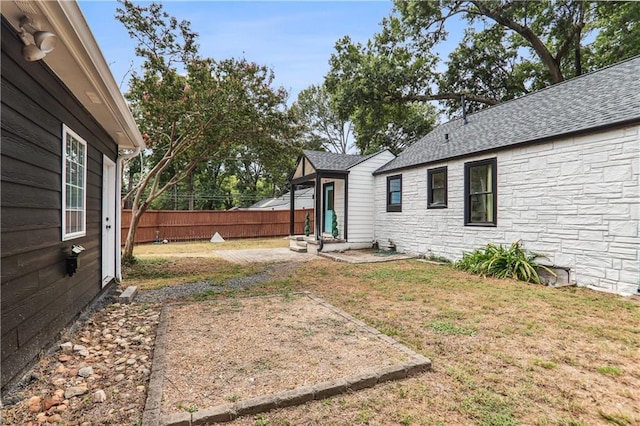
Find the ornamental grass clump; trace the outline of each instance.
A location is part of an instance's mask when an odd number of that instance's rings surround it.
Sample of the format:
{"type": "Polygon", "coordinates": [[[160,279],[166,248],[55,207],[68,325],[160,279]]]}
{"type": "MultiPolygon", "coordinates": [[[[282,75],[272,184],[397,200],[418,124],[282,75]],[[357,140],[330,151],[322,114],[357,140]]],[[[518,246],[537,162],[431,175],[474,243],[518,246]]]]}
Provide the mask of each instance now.
{"type": "Polygon", "coordinates": [[[521,242],[518,241],[511,244],[509,248],[503,246],[490,243],[484,248],[480,248],[468,253],[464,253],[463,258],[455,264],[456,268],[472,273],[484,276],[492,276],[498,278],[514,278],[526,282],[541,283],[538,271],[539,268],[545,270],[554,276],[556,275],[552,270],[547,267],[536,262],[536,259],[546,257],[539,254],[527,251],[521,247],[521,242]]]}

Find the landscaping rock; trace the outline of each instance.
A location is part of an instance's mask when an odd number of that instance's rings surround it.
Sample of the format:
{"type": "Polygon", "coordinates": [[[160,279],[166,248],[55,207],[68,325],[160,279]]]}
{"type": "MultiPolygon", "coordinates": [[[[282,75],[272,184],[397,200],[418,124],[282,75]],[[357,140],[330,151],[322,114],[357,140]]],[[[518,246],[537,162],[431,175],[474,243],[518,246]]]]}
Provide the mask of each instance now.
{"type": "Polygon", "coordinates": [[[87,378],[93,375],[94,373],[93,368],[89,366],[90,367],[85,367],[81,368],[78,370],[78,374],[79,376],[87,378]]]}
{"type": "Polygon", "coordinates": [[[41,411],[42,407],[42,398],[38,396],[32,396],[28,401],[27,406],[29,411],[33,413],[36,413],[41,411]]]}
{"type": "Polygon", "coordinates": [[[66,389],[64,395],[65,399],[69,399],[75,396],[78,396],[86,394],[88,392],[88,388],[85,386],[73,386],[66,389]]]}
{"type": "Polygon", "coordinates": [[[106,401],[107,397],[105,391],[101,389],[99,389],[94,393],[92,398],[95,403],[101,403],[106,401]]]}

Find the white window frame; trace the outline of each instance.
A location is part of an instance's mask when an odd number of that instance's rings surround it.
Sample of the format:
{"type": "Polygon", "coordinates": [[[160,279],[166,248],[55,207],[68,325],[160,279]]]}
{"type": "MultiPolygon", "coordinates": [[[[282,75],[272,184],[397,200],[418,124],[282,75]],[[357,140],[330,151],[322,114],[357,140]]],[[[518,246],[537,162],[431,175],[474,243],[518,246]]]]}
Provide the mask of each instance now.
{"type": "Polygon", "coordinates": [[[62,133],[62,240],[64,241],[81,237],[86,236],[86,210],[87,188],[87,142],[67,126],[63,124],[62,133]],[[81,188],[82,192],[82,206],[77,211],[81,211],[82,215],[81,221],[82,229],[78,231],[67,233],[66,225],[67,207],[67,173],[67,146],[69,137],[73,138],[84,147],[84,155],[82,156],[83,178],[83,184],[81,188]]]}

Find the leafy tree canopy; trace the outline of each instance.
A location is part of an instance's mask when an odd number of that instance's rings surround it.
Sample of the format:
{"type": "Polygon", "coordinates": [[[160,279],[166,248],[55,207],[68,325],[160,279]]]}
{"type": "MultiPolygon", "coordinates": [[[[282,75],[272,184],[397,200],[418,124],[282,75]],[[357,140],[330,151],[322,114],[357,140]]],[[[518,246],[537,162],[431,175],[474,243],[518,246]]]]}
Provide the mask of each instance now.
{"type": "Polygon", "coordinates": [[[330,97],[324,86],[313,85],[299,93],[297,100],[292,106],[292,110],[301,126],[301,130],[305,145],[316,149],[320,148],[329,151],[339,153],[348,153],[350,149],[350,143],[352,135],[351,123],[339,117],[332,107],[330,97]]]}
{"type": "Polygon", "coordinates": [[[197,167],[205,161],[228,157],[238,147],[251,147],[255,152],[282,151],[291,136],[293,120],[286,107],[287,92],[283,89],[272,87],[274,77],[271,69],[243,59],[231,59],[217,60],[199,57],[195,34],[187,21],[179,21],[162,10],[162,6],[155,3],[138,7],[128,0],[124,0],[118,8],[116,18],[121,21],[133,39],[137,40],[136,54],[143,59],[141,73],[134,72],[130,81],[130,91],[125,95],[148,147],[146,168],[131,191],[132,221],[124,250],[124,258],[132,256],[134,238],[140,218],[155,199],[187,178],[193,179],[197,167]]]}
{"type": "MultiPolygon", "coordinates": [[[[548,1],[487,0],[459,1],[447,0],[433,1],[395,0],[393,13],[381,23],[382,29],[365,44],[355,43],[347,36],[339,40],[330,61],[331,68],[324,81],[341,118],[353,120],[359,146],[366,151],[369,146],[398,148],[382,136],[385,126],[399,126],[405,134],[403,145],[413,140],[403,120],[409,114],[406,110],[431,101],[439,101],[450,117],[461,114],[461,97],[465,97],[468,111],[474,111],[527,93],[635,55],[640,54],[640,2],[598,2],[568,0],[548,1]],[[444,62],[436,53],[436,47],[448,39],[447,25],[453,19],[460,19],[467,23],[468,28],[459,44],[444,62]]],[[[423,122],[417,129],[423,133],[429,126],[423,122]]]]}

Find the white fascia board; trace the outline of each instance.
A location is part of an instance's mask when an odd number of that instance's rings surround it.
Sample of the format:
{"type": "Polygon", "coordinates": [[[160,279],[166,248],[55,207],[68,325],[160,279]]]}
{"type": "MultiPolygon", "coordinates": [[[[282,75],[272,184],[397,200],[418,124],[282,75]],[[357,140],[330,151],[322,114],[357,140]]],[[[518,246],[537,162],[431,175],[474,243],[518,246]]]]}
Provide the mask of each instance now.
{"type": "Polygon", "coordinates": [[[55,1],[30,1],[31,6],[40,10],[39,17],[45,27],[48,22],[49,29],[59,38],[55,50],[47,55],[43,60],[56,74],[74,94],[77,98],[105,129],[121,148],[145,147],[143,139],[133,117],[100,49],[76,1],[59,0],[55,1]],[[87,92],[93,92],[99,103],[93,102],[87,92]]]}

